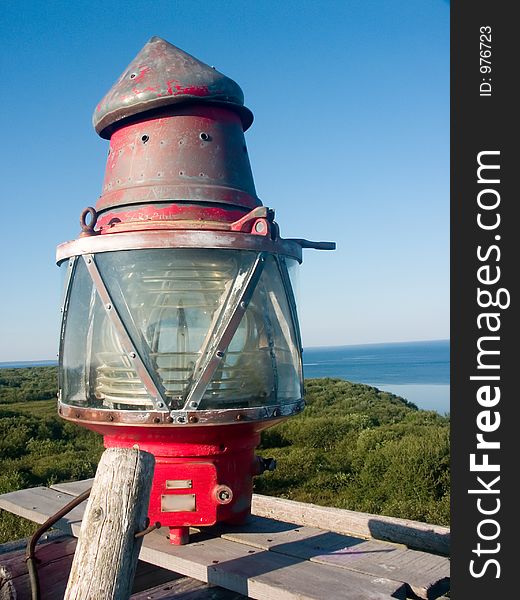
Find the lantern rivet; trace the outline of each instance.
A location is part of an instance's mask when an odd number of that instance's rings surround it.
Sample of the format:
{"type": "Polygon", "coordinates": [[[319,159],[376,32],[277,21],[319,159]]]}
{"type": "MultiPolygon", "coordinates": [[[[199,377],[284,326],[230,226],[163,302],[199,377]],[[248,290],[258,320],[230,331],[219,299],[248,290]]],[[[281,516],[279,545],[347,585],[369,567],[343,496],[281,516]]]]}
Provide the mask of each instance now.
{"type": "Polygon", "coordinates": [[[134,352],[130,352],[129,355],[129,357],[135,359],[136,357],[136,353],[134,352]]]}

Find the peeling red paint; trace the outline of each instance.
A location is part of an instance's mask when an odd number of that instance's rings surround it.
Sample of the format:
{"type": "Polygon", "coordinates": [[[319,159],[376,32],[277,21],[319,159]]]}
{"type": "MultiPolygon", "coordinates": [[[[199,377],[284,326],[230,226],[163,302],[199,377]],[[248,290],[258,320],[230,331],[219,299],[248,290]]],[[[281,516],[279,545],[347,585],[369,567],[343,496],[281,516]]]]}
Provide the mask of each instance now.
{"type": "Polygon", "coordinates": [[[140,90],[139,89],[134,87],[132,90],[136,95],[144,93],[148,91],[152,92],[156,92],[157,91],[156,88],[149,86],[140,90]]]}
{"type": "Polygon", "coordinates": [[[181,85],[177,79],[173,79],[166,82],[167,86],[167,91],[169,95],[177,96],[185,94],[188,95],[203,97],[210,95],[210,92],[207,86],[185,86],[181,85]]]}
{"type": "Polygon", "coordinates": [[[133,80],[134,84],[140,82],[144,79],[146,75],[152,71],[151,67],[147,66],[143,66],[142,68],[140,65],[139,69],[139,73],[133,80]]]}
{"type": "Polygon", "coordinates": [[[102,214],[98,219],[97,224],[102,233],[106,233],[116,218],[118,223],[130,223],[151,221],[160,222],[170,221],[193,220],[203,221],[207,222],[208,229],[211,229],[210,222],[232,223],[244,216],[244,210],[231,210],[220,207],[202,207],[195,205],[176,205],[174,204],[163,207],[151,204],[124,211],[112,211],[102,214]]]}

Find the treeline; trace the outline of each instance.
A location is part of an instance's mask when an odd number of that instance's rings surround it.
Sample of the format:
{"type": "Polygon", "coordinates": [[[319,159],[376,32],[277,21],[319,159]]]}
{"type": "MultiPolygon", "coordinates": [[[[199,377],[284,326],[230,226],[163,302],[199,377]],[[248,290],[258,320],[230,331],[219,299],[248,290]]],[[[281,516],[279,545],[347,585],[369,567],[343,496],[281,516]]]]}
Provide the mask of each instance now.
{"type": "Polygon", "coordinates": [[[57,367],[50,366],[46,367],[12,368],[0,368],[0,404],[43,400],[56,398],[57,390],[57,367]]]}
{"type": "MultiPolygon", "coordinates": [[[[403,399],[372,387],[336,379],[306,380],[306,408],[302,414],[263,432],[259,454],[276,458],[278,468],[255,479],[255,491],[302,501],[448,525],[450,485],[449,419],[433,412],[423,411],[403,399]]],[[[101,436],[59,418],[56,412],[56,367],[34,367],[25,369],[0,369],[0,493],[28,487],[92,477],[103,449],[101,436]]],[[[34,526],[0,510],[0,542],[27,535],[34,526]]]]}

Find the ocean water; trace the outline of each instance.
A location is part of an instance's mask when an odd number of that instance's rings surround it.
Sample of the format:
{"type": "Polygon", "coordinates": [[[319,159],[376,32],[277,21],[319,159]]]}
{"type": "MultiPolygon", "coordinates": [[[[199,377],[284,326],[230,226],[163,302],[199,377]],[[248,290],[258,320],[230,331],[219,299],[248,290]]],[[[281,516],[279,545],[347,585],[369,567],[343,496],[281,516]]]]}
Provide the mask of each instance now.
{"type": "Polygon", "coordinates": [[[303,354],[304,374],[305,378],[326,377],[342,378],[357,383],[364,383],[398,395],[407,399],[423,409],[436,411],[441,414],[450,413],[450,367],[449,340],[429,341],[312,348],[305,349],[303,354]]]}
{"type": "Polygon", "coordinates": [[[29,361],[7,362],[0,362],[0,368],[25,368],[43,366],[57,366],[57,360],[43,360],[41,361],[29,361]]]}

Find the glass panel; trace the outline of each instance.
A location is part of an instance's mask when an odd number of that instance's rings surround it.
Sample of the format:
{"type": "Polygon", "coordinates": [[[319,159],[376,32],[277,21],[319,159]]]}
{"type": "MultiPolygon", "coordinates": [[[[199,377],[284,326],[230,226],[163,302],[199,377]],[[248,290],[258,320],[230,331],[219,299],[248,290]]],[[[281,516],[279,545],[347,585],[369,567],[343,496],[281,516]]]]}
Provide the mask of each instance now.
{"type": "MultiPolygon", "coordinates": [[[[62,316],[66,321],[62,343],[61,356],[59,368],[60,382],[62,393],[62,399],[65,403],[85,405],[86,400],[85,383],[85,340],[87,335],[90,309],[92,298],[92,283],[84,264],[78,263],[75,270],[73,284],[71,289],[67,312],[62,316]]],[[[61,264],[62,272],[67,273],[70,263],[66,261],[61,264]]]]}
{"type": "Polygon", "coordinates": [[[252,299],[224,358],[222,367],[217,371],[201,403],[200,409],[249,407],[273,405],[296,401],[302,397],[302,375],[301,360],[288,303],[278,267],[275,258],[269,255],[263,272],[252,299]]]}
{"type": "Polygon", "coordinates": [[[297,305],[299,304],[301,292],[300,273],[300,263],[295,259],[289,258],[285,258],[286,263],[295,300],[297,305]]]}
{"type": "Polygon", "coordinates": [[[62,401],[67,404],[91,408],[151,410],[152,406],[151,399],[132,365],[129,358],[122,348],[116,332],[107,314],[93,285],[83,259],[79,256],[74,274],[66,320],[60,369],[62,385],[62,401]]]}

